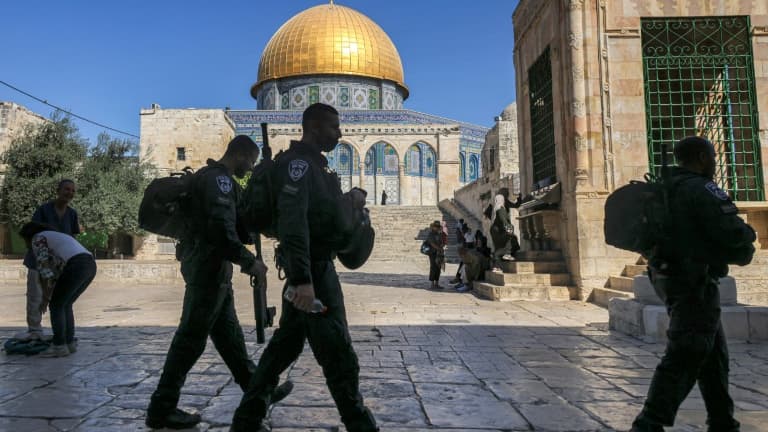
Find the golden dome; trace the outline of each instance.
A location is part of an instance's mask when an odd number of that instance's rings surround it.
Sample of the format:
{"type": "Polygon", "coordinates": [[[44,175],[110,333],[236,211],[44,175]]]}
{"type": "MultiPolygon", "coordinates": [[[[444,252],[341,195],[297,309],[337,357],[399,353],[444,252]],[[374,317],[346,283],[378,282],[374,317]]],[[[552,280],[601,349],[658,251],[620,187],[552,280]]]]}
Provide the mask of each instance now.
{"type": "Polygon", "coordinates": [[[294,16],[281,26],[268,43],[260,59],[257,83],[251,89],[251,94],[256,97],[258,89],[268,80],[295,76],[328,74],[341,75],[353,75],[393,81],[403,89],[406,99],[409,91],[404,83],[403,69],[400,57],[394,44],[382,28],[365,15],[350,8],[331,3],[310,8],[294,16]]]}

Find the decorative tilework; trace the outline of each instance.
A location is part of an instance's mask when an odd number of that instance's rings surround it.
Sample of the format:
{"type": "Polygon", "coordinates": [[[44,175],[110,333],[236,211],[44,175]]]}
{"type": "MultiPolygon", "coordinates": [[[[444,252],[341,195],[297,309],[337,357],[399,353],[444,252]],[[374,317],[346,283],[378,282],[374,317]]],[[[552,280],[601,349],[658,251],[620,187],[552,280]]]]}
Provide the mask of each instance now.
{"type": "Polygon", "coordinates": [[[336,96],[337,92],[335,87],[325,86],[321,86],[321,102],[331,105],[336,105],[337,101],[336,96]]]}
{"type": "Polygon", "coordinates": [[[309,86],[308,91],[309,89],[308,95],[309,93],[309,105],[320,102],[319,101],[319,86],[315,85],[313,86],[309,86]]]}
{"type": "Polygon", "coordinates": [[[337,99],[339,107],[349,107],[350,105],[350,101],[349,88],[347,87],[340,87],[338,91],[338,95],[337,99]]]}
{"type": "Polygon", "coordinates": [[[421,176],[431,178],[436,178],[436,154],[430,145],[422,142],[419,142],[409,147],[405,155],[404,161],[405,169],[405,175],[410,176],[421,176]]]}
{"type": "MultiPolygon", "coordinates": [[[[481,126],[464,123],[446,118],[409,110],[345,110],[340,113],[340,120],[342,124],[391,124],[416,125],[430,124],[441,125],[459,125],[461,137],[461,148],[477,149],[478,154],[484,143],[484,138],[489,129],[481,126]]],[[[247,133],[251,129],[258,129],[260,122],[267,122],[273,124],[301,124],[302,110],[267,111],[263,110],[230,110],[226,112],[235,124],[238,133],[247,133]]]]}
{"type": "Polygon", "coordinates": [[[364,89],[354,88],[353,93],[352,106],[357,109],[364,109],[368,108],[366,91],[364,89]]]}
{"type": "Polygon", "coordinates": [[[355,163],[359,161],[354,148],[347,144],[343,143],[339,143],[334,150],[326,154],[329,168],[341,176],[350,175],[354,174],[355,170],[355,163]]]}
{"type": "Polygon", "coordinates": [[[271,90],[266,93],[265,102],[265,108],[268,109],[274,109],[275,105],[275,90],[271,90]]]}
{"type": "Polygon", "coordinates": [[[369,109],[376,109],[380,108],[379,105],[379,90],[377,89],[370,89],[368,93],[368,105],[369,109]]]}
{"type": "Polygon", "coordinates": [[[281,109],[285,110],[289,109],[290,105],[290,97],[288,92],[281,94],[281,109]]]}
{"type": "Polygon", "coordinates": [[[291,107],[294,109],[298,109],[303,110],[307,105],[306,101],[307,99],[306,92],[307,88],[295,88],[291,90],[291,107]]]}
{"type": "Polygon", "coordinates": [[[384,93],[382,109],[394,109],[395,107],[394,94],[390,91],[385,91],[384,93]]]}
{"type": "Polygon", "coordinates": [[[477,155],[471,154],[469,158],[469,176],[468,181],[471,182],[478,178],[479,170],[479,163],[477,155]]]}

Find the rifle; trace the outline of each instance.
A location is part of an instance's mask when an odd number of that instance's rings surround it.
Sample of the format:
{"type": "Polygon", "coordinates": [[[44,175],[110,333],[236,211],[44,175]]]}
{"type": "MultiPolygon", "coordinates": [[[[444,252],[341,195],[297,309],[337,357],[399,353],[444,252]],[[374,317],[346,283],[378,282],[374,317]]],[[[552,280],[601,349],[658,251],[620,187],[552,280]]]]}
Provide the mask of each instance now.
{"type": "MultiPolygon", "coordinates": [[[[266,297],[267,283],[266,278],[260,280],[254,276],[250,276],[250,282],[253,292],[254,310],[256,325],[257,343],[262,345],[265,341],[265,328],[272,327],[277,308],[268,306],[266,297]]],[[[267,123],[260,123],[261,128],[263,145],[261,150],[262,160],[260,164],[262,167],[271,164],[272,160],[272,154],[268,139],[267,127],[267,123]]],[[[256,232],[250,234],[254,242],[259,259],[263,259],[260,234],[256,232]]]]}

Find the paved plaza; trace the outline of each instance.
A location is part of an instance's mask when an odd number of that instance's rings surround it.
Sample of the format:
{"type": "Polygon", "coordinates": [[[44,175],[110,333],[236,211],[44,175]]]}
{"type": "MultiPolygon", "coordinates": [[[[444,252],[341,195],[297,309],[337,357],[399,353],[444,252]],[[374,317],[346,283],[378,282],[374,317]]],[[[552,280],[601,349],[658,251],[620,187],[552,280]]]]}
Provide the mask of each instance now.
{"type": "MultiPolygon", "coordinates": [[[[427,291],[425,263],[369,263],[359,271],[342,273],[351,332],[360,361],[362,393],[384,431],[501,431],[516,430],[559,431],[626,430],[639,410],[663,346],[607,331],[608,311],[582,302],[489,302],[464,293],[427,291]]],[[[75,306],[80,344],[78,353],[58,359],[0,355],[0,431],[27,432],[68,431],[142,431],[148,397],[155,387],[180,312],[183,287],[99,282],[90,287],[75,306]]],[[[296,384],[294,393],[272,409],[270,420],[275,431],[317,431],[344,430],[309,348],[286,373],[296,384]]],[[[241,394],[211,343],[193,370],[183,390],[181,406],[202,413],[203,422],[195,431],[226,431],[241,394]]],[[[731,343],[731,390],[744,431],[768,431],[768,344],[731,343]]],[[[24,328],[24,286],[11,284],[0,289],[0,338],[4,339],[24,328]]],[[[254,360],[263,347],[255,343],[250,290],[244,277],[237,276],[235,297],[254,360]]],[[[705,411],[697,388],[682,406],[675,431],[704,430],[705,411]]],[[[278,282],[272,270],[270,297],[274,305],[279,297],[278,282]]]]}

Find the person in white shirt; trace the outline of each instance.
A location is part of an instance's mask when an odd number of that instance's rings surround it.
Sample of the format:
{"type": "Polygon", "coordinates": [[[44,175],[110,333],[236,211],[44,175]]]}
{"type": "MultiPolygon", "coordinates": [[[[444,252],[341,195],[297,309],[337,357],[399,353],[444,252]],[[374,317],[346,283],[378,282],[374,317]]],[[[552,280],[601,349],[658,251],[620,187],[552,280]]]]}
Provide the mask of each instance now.
{"type": "Polygon", "coordinates": [[[96,273],[96,265],[93,255],[71,236],[54,230],[48,225],[36,222],[24,224],[19,233],[36,258],[36,268],[43,291],[43,300],[39,310],[43,312],[47,306],[50,312],[53,333],[52,346],[39,354],[44,357],[64,357],[77,350],[75,335],[73,304],[91,283],[96,273]]]}

